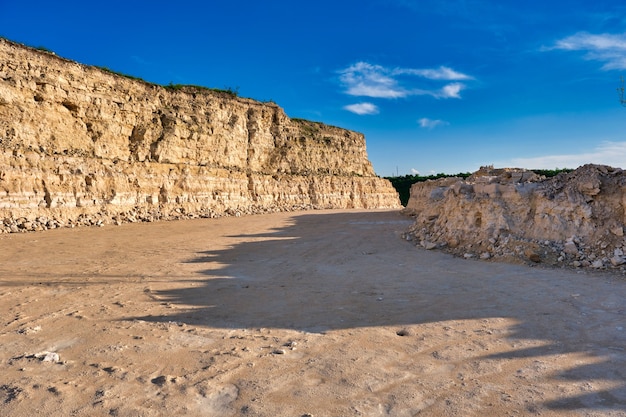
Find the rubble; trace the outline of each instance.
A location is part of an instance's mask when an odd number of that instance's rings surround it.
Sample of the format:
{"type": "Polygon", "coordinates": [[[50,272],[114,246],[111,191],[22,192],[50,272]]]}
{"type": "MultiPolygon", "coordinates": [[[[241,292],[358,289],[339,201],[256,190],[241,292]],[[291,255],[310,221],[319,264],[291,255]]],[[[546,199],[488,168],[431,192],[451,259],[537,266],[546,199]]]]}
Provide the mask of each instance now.
{"type": "Polygon", "coordinates": [[[414,184],[411,189],[411,196],[404,213],[415,217],[415,222],[403,237],[414,242],[430,242],[456,255],[464,257],[579,268],[626,270],[626,241],[624,237],[626,191],[626,172],[619,168],[589,164],[568,173],[563,173],[548,179],[525,169],[483,167],[465,180],[458,178],[447,178],[414,184]]]}

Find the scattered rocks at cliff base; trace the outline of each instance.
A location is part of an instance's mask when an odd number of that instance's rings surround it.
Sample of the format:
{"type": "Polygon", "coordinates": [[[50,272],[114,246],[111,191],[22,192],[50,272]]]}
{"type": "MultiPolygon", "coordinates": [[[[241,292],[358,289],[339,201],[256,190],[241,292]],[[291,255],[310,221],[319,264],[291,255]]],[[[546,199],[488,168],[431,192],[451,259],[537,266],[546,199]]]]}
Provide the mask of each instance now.
{"type": "Polygon", "coordinates": [[[589,164],[568,173],[563,173],[548,179],[523,169],[484,167],[465,180],[458,178],[449,178],[413,184],[411,196],[404,213],[415,217],[415,222],[403,237],[409,241],[424,242],[466,258],[496,259],[525,263],[582,268],[626,270],[626,240],[624,236],[626,189],[626,172],[618,168],[589,164]]]}
{"type": "Polygon", "coordinates": [[[570,239],[564,243],[563,248],[563,252],[568,255],[577,256],[578,254],[578,248],[575,242],[574,242],[570,239]]]}
{"type": "Polygon", "coordinates": [[[28,221],[23,218],[15,219],[7,217],[0,224],[0,233],[22,233],[48,230],[63,227],[73,228],[78,227],[103,227],[107,225],[120,225],[126,223],[145,223],[159,221],[169,221],[202,218],[239,217],[245,215],[265,214],[281,212],[312,210],[317,208],[311,205],[295,205],[288,207],[276,207],[272,208],[258,207],[243,207],[237,210],[228,210],[220,212],[205,208],[189,213],[183,210],[163,211],[159,209],[147,210],[141,207],[136,207],[131,210],[112,215],[105,210],[95,212],[91,214],[80,214],[78,218],[65,221],[41,217],[28,221]]]}

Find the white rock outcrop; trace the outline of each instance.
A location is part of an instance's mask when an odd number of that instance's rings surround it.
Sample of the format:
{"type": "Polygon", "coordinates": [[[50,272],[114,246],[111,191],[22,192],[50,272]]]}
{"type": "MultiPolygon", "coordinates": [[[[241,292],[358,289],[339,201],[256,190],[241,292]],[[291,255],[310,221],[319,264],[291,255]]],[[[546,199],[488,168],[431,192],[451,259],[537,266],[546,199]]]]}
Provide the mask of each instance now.
{"type": "Polygon", "coordinates": [[[460,255],[471,254],[484,259],[503,258],[527,262],[599,268],[616,267],[623,268],[624,263],[622,255],[626,252],[626,243],[623,232],[626,221],[626,172],[621,169],[598,165],[585,165],[572,172],[560,174],[552,178],[546,179],[524,169],[495,169],[486,166],[465,180],[458,178],[449,178],[413,184],[410,199],[404,212],[415,217],[415,222],[407,233],[409,239],[416,242],[427,241],[460,255]]]}

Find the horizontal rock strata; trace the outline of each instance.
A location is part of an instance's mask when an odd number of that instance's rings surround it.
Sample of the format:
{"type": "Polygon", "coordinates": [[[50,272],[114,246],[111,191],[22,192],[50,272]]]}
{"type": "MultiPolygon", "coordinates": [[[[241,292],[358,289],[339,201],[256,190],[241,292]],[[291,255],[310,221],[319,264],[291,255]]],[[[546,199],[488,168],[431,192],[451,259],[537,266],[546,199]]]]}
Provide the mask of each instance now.
{"type": "Polygon", "coordinates": [[[389,182],[376,176],[368,159],[363,134],[322,124],[289,118],[276,104],[241,98],[229,93],[194,87],[166,88],[60,58],[51,53],[29,48],[0,38],[0,231],[34,230],[65,225],[133,221],[279,211],[310,208],[382,208],[399,207],[398,195],[389,182]]]}
{"type": "Polygon", "coordinates": [[[562,173],[552,178],[546,179],[526,170],[483,168],[464,181],[459,178],[449,178],[413,184],[405,212],[415,216],[415,222],[405,237],[427,249],[444,248],[466,258],[504,258],[531,263],[542,263],[601,269],[624,268],[626,248],[624,237],[626,190],[626,172],[620,169],[598,165],[585,165],[570,173],[562,173]]]}

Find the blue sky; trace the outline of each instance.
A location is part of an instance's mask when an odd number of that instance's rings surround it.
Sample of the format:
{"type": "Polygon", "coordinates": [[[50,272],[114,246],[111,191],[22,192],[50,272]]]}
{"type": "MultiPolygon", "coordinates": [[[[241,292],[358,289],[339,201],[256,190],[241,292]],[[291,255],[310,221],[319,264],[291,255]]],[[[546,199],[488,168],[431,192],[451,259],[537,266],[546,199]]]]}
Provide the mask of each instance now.
{"type": "Polygon", "coordinates": [[[626,168],[626,107],[621,107],[617,92],[622,74],[626,76],[626,3],[613,0],[573,1],[416,0],[216,1],[145,1],[65,2],[0,0],[0,36],[33,46],[43,46],[64,57],[87,64],[103,66],[161,84],[175,83],[238,89],[240,96],[276,101],[291,117],[307,118],[365,133],[369,156],[378,175],[473,172],[482,165],[513,166],[528,168],[572,168],[591,162],[626,168]]]}

